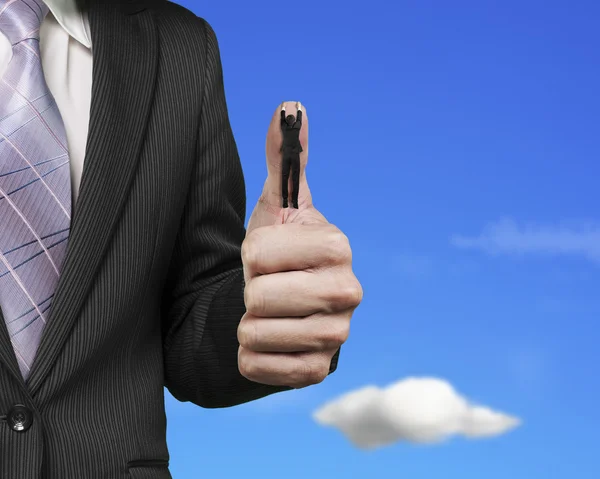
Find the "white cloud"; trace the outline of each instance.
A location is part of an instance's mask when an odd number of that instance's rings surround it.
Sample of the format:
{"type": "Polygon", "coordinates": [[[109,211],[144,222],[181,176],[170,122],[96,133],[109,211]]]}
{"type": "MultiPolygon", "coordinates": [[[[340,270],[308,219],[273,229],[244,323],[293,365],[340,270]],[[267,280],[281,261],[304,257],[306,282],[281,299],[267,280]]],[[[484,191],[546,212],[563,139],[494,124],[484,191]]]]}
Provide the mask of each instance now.
{"type": "Polygon", "coordinates": [[[385,388],[369,386],[350,392],[324,405],[314,413],[313,417],[319,424],[337,428],[356,446],[363,449],[372,449],[400,441],[429,444],[438,443],[454,435],[460,435],[471,438],[491,437],[504,433],[518,426],[521,422],[518,418],[480,406],[471,404],[454,390],[451,384],[444,380],[433,378],[415,378],[411,377],[392,384],[385,388]]]}
{"type": "Polygon", "coordinates": [[[520,226],[513,220],[508,217],[495,222],[488,224],[479,236],[471,237],[456,235],[451,238],[451,243],[460,248],[481,250],[490,254],[526,254],[567,255],[579,255],[596,262],[600,262],[600,223],[588,223],[570,226],[548,225],[544,226],[532,224],[520,226]]]}

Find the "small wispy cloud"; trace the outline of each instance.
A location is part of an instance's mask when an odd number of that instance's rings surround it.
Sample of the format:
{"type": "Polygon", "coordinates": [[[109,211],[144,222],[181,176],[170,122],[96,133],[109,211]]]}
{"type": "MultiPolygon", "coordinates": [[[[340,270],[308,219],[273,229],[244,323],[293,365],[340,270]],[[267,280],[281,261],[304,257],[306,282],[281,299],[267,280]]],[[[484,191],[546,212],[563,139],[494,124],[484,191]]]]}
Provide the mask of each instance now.
{"type": "Polygon", "coordinates": [[[576,225],[548,225],[530,224],[518,225],[512,218],[504,218],[496,222],[489,223],[480,235],[472,237],[457,235],[451,236],[451,243],[458,248],[480,250],[486,253],[494,255],[503,254],[531,254],[583,256],[589,260],[600,263],[600,223],[594,222],[583,223],[576,225]]]}
{"type": "Polygon", "coordinates": [[[480,438],[500,435],[518,426],[521,422],[518,418],[481,406],[472,404],[458,393],[447,381],[435,378],[417,378],[411,377],[392,384],[385,388],[369,386],[350,392],[324,405],[314,413],[313,417],[319,424],[337,428],[356,446],[362,449],[372,449],[402,441],[425,444],[439,443],[455,435],[460,435],[470,438],[480,438]]]}

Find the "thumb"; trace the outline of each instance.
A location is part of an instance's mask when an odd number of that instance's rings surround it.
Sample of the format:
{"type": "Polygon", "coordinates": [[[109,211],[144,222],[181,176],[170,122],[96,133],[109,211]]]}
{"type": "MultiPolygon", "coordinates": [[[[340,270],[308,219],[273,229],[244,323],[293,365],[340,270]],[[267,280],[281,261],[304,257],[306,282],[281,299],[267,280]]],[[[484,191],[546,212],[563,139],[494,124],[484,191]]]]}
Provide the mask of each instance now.
{"type": "MultiPolygon", "coordinates": [[[[281,149],[283,141],[281,114],[283,108],[285,108],[285,116],[292,115],[297,119],[297,102],[292,101],[282,102],[273,114],[267,133],[266,140],[266,158],[268,175],[266,185],[269,192],[269,197],[281,198],[282,180],[282,162],[283,158],[281,149]]],[[[308,118],[304,105],[301,105],[302,115],[302,123],[299,135],[300,144],[303,151],[300,153],[299,194],[299,203],[310,203],[310,193],[307,186],[306,175],[306,167],[308,159],[308,118]]],[[[288,190],[291,198],[291,193],[293,190],[292,179],[292,175],[290,170],[288,190]]]]}

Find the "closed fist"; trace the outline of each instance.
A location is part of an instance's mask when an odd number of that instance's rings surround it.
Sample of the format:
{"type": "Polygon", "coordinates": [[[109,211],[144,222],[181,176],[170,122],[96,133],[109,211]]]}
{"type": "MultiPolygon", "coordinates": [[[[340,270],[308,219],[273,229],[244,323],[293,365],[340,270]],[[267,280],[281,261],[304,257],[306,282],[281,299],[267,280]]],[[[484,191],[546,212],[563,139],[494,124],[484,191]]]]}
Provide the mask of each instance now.
{"type": "MultiPolygon", "coordinates": [[[[348,337],[352,314],[362,300],[363,290],[352,270],[352,251],[347,237],[314,208],[305,175],[308,150],[308,131],[301,131],[300,137],[303,149],[301,156],[300,200],[298,209],[283,209],[280,202],[281,180],[277,178],[277,157],[282,140],[278,125],[280,108],[275,113],[267,135],[267,162],[269,173],[261,196],[251,216],[242,249],[245,284],[244,296],[246,311],[238,327],[239,354],[238,359],[240,373],[248,379],[258,383],[299,388],[321,382],[328,375],[332,358],[348,337]]],[[[285,102],[286,112],[295,114],[296,102],[285,102]]],[[[303,130],[308,127],[306,111],[303,107],[303,130]]]]}

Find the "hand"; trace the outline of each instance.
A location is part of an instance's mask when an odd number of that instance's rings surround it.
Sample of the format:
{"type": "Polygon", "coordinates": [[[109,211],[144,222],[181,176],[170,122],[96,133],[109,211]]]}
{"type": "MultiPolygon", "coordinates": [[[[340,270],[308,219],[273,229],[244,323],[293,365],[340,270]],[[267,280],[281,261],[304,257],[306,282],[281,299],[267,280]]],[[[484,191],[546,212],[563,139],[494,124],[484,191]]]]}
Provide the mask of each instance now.
{"type": "MultiPolygon", "coordinates": [[[[253,382],[298,388],[321,382],[328,375],[332,357],[348,337],[351,316],[363,297],[362,287],[353,273],[351,264],[352,254],[347,237],[314,208],[305,173],[308,151],[308,124],[306,112],[299,137],[303,148],[301,155],[299,209],[282,208],[281,187],[281,156],[279,152],[282,141],[277,109],[267,133],[266,150],[268,173],[262,194],[250,218],[242,250],[245,284],[244,296],[246,311],[238,327],[239,352],[238,359],[240,373],[253,382]]],[[[286,102],[288,111],[293,108],[293,102],[286,102]]]]}

